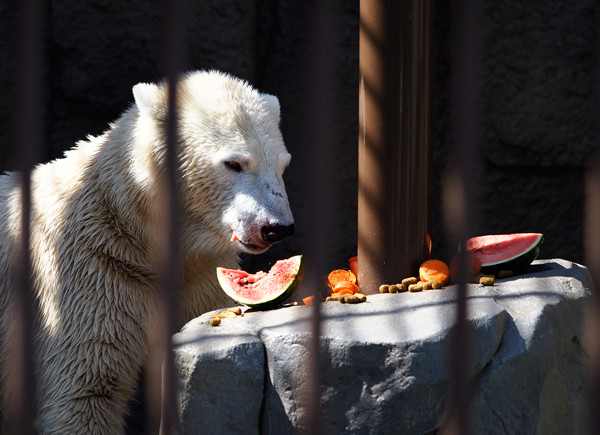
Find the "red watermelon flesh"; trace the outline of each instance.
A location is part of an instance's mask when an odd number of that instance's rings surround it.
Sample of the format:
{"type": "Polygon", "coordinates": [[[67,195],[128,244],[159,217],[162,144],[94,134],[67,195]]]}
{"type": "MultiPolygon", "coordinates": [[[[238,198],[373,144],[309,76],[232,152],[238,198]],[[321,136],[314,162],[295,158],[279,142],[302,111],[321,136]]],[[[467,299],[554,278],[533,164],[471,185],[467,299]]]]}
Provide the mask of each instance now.
{"type": "Polygon", "coordinates": [[[250,306],[265,309],[279,304],[288,299],[298,286],[303,268],[302,256],[298,255],[285,260],[279,260],[272,266],[268,273],[262,271],[252,274],[242,270],[217,268],[217,274],[220,285],[228,296],[240,303],[250,306]]]}
{"type": "Polygon", "coordinates": [[[518,271],[529,265],[538,256],[543,239],[543,234],[539,233],[517,233],[513,234],[487,235],[472,238],[467,241],[467,249],[475,254],[482,264],[482,271],[485,273],[494,273],[500,270],[509,270],[518,271]]]}

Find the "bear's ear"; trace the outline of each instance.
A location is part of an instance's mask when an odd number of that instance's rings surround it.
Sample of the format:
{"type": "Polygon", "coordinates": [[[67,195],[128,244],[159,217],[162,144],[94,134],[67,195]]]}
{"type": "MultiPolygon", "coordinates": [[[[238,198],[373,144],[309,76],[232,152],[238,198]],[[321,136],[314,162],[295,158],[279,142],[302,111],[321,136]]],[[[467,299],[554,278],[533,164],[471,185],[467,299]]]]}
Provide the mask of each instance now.
{"type": "Polygon", "coordinates": [[[160,87],[154,84],[148,83],[137,83],[132,89],[136,105],[141,114],[142,113],[151,115],[157,119],[161,117],[164,111],[165,103],[164,93],[160,87]]]}
{"type": "Polygon", "coordinates": [[[261,95],[263,99],[268,105],[271,110],[276,116],[278,119],[280,116],[280,104],[278,99],[276,96],[269,94],[263,93],[261,95]]]}

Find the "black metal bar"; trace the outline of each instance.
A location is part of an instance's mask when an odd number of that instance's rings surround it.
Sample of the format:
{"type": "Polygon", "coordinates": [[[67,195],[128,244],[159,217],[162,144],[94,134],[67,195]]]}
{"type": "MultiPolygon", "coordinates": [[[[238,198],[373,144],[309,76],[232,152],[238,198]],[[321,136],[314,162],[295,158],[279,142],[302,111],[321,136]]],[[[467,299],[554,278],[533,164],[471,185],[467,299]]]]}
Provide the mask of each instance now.
{"type": "MultiPolygon", "coordinates": [[[[474,207],[469,205],[474,204],[473,186],[475,182],[473,178],[475,162],[474,158],[478,134],[477,108],[478,90],[477,82],[478,60],[478,51],[476,30],[478,7],[478,0],[461,0],[456,2],[455,36],[453,50],[455,54],[451,84],[452,129],[454,133],[454,141],[449,158],[449,166],[444,192],[445,216],[450,239],[454,246],[463,245],[472,233],[477,224],[474,207]]],[[[469,382],[466,371],[470,351],[466,319],[468,313],[467,300],[467,262],[466,251],[461,249],[458,259],[458,287],[456,307],[456,325],[450,346],[451,376],[453,383],[447,409],[447,420],[443,428],[443,433],[454,434],[467,434],[469,402],[469,382]]]]}
{"type": "MultiPolygon", "coordinates": [[[[592,123],[595,127],[595,146],[594,155],[587,157],[591,166],[586,170],[585,181],[584,232],[585,236],[584,249],[585,262],[589,270],[594,288],[592,292],[592,302],[589,308],[589,313],[585,328],[587,350],[590,357],[590,382],[589,401],[590,419],[588,423],[589,433],[593,433],[593,429],[600,428],[600,372],[600,231],[597,226],[600,221],[600,73],[600,33],[596,32],[595,49],[594,93],[593,98],[592,123]]],[[[600,15],[597,9],[596,22],[600,26],[600,15]]]]}
{"type": "Polygon", "coordinates": [[[172,349],[172,336],[176,331],[178,310],[176,296],[180,275],[180,266],[178,220],[180,215],[179,198],[177,120],[177,85],[184,63],[184,15],[186,2],[182,0],[171,0],[166,3],[166,43],[165,48],[166,74],[168,85],[168,116],[165,128],[166,146],[166,166],[161,185],[163,204],[159,204],[159,232],[163,235],[157,248],[160,285],[158,303],[159,326],[157,332],[158,348],[155,355],[149,358],[149,374],[155,379],[147,379],[149,410],[149,427],[151,433],[167,434],[180,432],[176,403],[176,382],[172,349]]]}
{"type": "Polygon", "coordinates": [[[404,278],[415,274],[421,262],[430,256],[431,187],[433,29],[433,0],[362,0],[360,4],[360,69],[359,114],[358,271],[361,290],[368,294],[378,293],[379,284],[400,282],[404,278]]]}
{"type": "Polygon", "coordinates": [[[585,182],[585,218],[584,222],[586,235],[585,252],[586,264],[591,275],[594,286],[589,316],[586,326],[587,344],[590,357],[590,414],[591,418],[588,424],[590,428],[600,428],[600,413],[597,412],[600,407],[600,293],[600,232],[597,227],[600,220],[600,164],[587,171],[585,182]]]}
{"type": "Polygon", "coordinates": [[[35,414],[32,335],[33,307],[33,291],[31,277],[30,238],[31,204],[31,171],[40,147],[43,127],[42,114],[43,101],[42,94],[42,57],[41,42],[43,22],[42,18],[44,2],[33,0],[26,0],[20,3],[20,24],[18,44],[17,93],[18,97],[16,127],[16,144],[19,150],[19,168],[21,180],[21,228],[20,251],[18,257],[18,287],[15,293],[15,329],[17,336],[12,338],[17,348],[8,350],[14,352],[15,362],[12,366],[15,372],[4,375],[14,381],[14,390],[4,392],[10,402],[11,418],[7,423],[9,433],[28,434],[34,432],[33,425],[35,414]]]}
{"type": "MultiPolygon", "coordinates": [[[[326,162],[332,139],[330,132],[329,123],[333,116],[332,93],[331,87],[333,71],[332,67],[333,33],[334,5],[332,0],[313,0],[307,5],[309,9],[309,49],[312,54],[308,68],[308,81],[311,85],[306,102],[310,110],[307,121],[309,126],[307,138],[307,147],[313,166],[307,174],[307,182],[312,218],[309,224],[308,258],[311,266],[307,273],[307,285],[311,290],[315,301],[319,301],[323,277],[327,272],[324,267],[328,250],[324,243],[327,238],[328,216],[333,204],[328,204],[330,182],[326,162]]],[[[321,333],[321,308],[319,303],[314,303],[311,317],[310,372],[310,379],[308,395],[308,418],[306,434],[322,434],[322,420],[320,407],[321,385],[320,379],[321,371],[320,337],[321,333]]]]}

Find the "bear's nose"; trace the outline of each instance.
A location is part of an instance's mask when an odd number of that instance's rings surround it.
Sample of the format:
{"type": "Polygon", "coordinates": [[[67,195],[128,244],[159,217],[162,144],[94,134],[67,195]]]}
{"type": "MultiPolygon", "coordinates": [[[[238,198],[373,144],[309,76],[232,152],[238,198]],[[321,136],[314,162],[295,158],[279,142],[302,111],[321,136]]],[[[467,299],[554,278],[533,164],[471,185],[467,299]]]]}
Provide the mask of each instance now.
{"type": "Polygon", "coordinates": [[[264,242],[271,244],[279,241],[286,237],[294,234],[294,224],[289,225],[273,225],[263,226],[261,229],[261,235],[264,242]]]}

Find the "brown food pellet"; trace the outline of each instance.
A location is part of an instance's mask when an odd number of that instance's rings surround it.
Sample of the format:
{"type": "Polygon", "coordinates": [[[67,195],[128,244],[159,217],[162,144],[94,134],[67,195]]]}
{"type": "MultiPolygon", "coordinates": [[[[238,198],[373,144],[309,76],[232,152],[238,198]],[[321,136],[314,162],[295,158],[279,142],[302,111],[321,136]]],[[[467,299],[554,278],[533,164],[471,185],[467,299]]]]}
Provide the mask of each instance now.
{"type": "Polygon", "coordinates": [[[221,318],[211,318],[210,321],[210,325],[214,327],[215,326],[219,326],[221,323],[221,318]]]}
{"type": "Polygon", "coordinates": [[[513,274],[512,270],[500,270],[497,275],[499,279],[511,277],[513,274]]]}
{"type": "Polygon", "coordinates": [[[231,312],[239,316],[242,314],[242,310],[241,307],[231,307],[233,308],[229,308],[227,311],[231,312]]]}
{"type": "Polygon", "coordinates": [[[406,292],[408,290],[408,286],[406,284],[400,283],[395,285],[398,287],[398,292],[406,292]]]}
{"type": "Polygon", "coordinates": [[[482,276],[479,280],[479,284],[481,284],[485,286],[492,286],[495,284],[495,280],[493,276],[482,276]]]}
{"type": "Polygon", "coordinates": [[[408,286],[408,291],[411,292],[419,292],[423,290],[423,287],[421,283],[416,283],[408,286]]]}
{"type": "Polygon", "coordinates": [[[356,293],[355,296],[357,296],[360,300],[360,302],[365,302],[367,300],[367,296],[361,293],[356,293]]]}
{"type": "Polygon", "coordinates": [[[359,297],[355,294],[351,294],[353,295],[346,295],[345,298],[345,302],[351,304],[360,303],[361,301],[359,297]]]}
{"type": "Polygon", "coordinates": [[[411,285],[412,284],[416,284],[418,283],[418,279],[415,277],[409,277],[402,280],[402,284],[404,284],[407,286],[411,285]]]}
{"type": "Polygon", "coordinates": [[[439,289],[443,288],[443,282],[439,281],[432,281],[432,288],[435,289],[439,289]]]}
{"type": "Polygon", "coordinates": [[[379,288],[380,293],[388,293],[389,291],[389,287],[391,287],[387,284],[381,284],[379,288]]]}
{"type": "Polygon", "coordinates": [[[427,281],[422,283],[423,289],[424,290],[430,290],[434,287],[432,287],[432,283],[431,281],[427,281]]]}
{"type": "Polygon", "coordinates": [[[388,288],[389,293],[398,293],[399,290],[398,289],[397,285],[393,284],[395,285],[389,285],[389,290],[388,288]]]}

